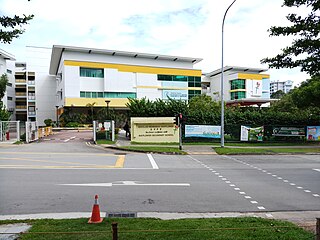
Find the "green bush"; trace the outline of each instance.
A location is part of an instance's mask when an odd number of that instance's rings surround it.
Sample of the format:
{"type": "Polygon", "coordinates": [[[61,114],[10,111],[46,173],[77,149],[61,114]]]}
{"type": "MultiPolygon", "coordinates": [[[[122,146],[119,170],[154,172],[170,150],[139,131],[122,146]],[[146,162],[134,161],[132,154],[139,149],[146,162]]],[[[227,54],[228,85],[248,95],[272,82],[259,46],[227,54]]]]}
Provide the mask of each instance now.
{"type": "Polygon", "coordinates": [[[77,122],[70,122],[65,125],[67,127],[79,127],[79,123],[77,122]]]}
{"type": "Polygon", "coordinates": [[[104,130],[102,130],[96,133],[96,138],[97,140],[102,139],[106,139],[106,131],[104,130]]]}
{"type": "Polygon", "coordinates": [[[47,127],[54,125],[53,124],[53,123],[52,119],[45,119],[44,122],[47,127]]]}
{"type": "Polygon", "coordinates": [[[22,141],[26,141],[26,133],[22,133],[24,134],[20,135],[20,140],[22,141]]]}

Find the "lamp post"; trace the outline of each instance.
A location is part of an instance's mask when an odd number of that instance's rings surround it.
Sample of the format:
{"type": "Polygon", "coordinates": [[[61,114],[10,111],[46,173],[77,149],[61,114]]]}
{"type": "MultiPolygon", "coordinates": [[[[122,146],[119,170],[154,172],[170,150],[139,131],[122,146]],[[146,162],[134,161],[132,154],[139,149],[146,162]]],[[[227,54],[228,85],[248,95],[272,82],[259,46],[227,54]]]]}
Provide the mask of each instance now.
{"type": "Polygon", "coordinates": [[[56,107],[56,122],[58,128],[59,126],[59,115],[58,110],[59,106],[58,105],[54,107],[56,107]]]}
{"type": "Polygon", "coordinates": [[[222,38],[221,61],[221,93],[220,91],[221,99],[221,147],[224,147],[224,68],[223,70],[224,66],[224,24],[226,16],[228,11],[231,7],[236,1],[237,0],[234,0],[229,6],[225,12],[223,19],[222,26],[222,38]]]}
{"type": "Polygon", "coordinates": [[[105,100],[105,101],[107,105],[107,119],[109,119],[109,106],[110,100],[105,100]]]}

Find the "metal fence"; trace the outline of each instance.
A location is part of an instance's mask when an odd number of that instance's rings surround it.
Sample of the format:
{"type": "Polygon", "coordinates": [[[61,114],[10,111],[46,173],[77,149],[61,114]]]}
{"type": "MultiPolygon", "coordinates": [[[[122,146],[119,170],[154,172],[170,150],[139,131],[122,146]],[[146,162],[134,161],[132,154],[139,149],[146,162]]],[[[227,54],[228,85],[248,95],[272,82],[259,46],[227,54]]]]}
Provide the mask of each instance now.
{"type": "Polygon", "coordinates": [[[20,141],[20,121],[0,121],[0,142],[13,142],[20,141]]]}

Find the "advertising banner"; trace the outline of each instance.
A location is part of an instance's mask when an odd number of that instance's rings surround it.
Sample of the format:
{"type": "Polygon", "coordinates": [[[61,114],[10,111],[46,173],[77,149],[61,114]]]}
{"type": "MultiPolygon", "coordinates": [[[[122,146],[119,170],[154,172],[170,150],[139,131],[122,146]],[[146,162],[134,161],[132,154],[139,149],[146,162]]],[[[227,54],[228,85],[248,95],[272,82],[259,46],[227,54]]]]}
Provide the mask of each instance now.
{"type": "Polygon", "coordinates": [[[304,127],[274,127],[273,130],[273,136],[277,136],[294,137],[305,136],[305,131],[304,127]]]}
{"type": "Polygon", "coordinates": [[[307,126],[307,140],[310,141],[320,141],[320,126],[307,126]]]}
{"type": "Polygon", "coordinates": [[[185,137],[191,137],[210,138],[221,138],[221,126],[202,125],[185,125],[185,137]]]}
{"type": "Polygon", "coordinates": [[[241,133],[240,140],[243,141],[263,141],[264,133],[264,128],[263,126],[254,128],[247,127],[245,126],[241,126],[241,133]]]}

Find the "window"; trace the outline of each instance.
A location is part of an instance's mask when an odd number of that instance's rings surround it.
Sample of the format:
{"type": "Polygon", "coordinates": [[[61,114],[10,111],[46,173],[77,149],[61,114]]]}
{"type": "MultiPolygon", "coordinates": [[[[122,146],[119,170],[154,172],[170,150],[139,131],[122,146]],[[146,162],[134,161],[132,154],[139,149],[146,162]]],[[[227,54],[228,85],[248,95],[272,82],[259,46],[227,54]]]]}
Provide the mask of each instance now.
{"type": "Polygon", "coordinates": [[[7,99],[7,100],[12,101],[13,99],[13,98],[8,96],[7,99]]]}
{"type": "Polygon", "coordinates": [[[231,100],[242,99],[246,97],[246,92],[241,92],[243,91],[239,92],[231,92],[231,100]]]}
{"type": "Polygon", "coordinates": [[[81,98],[85,98],[85,92],[80,92],[80,96],[81,98]]]}
{"type": "Polygon", "coordinates": [[[7,86],[12,87],[12,83],[8,82],[7,85],[7,86]]]}
{"type": "Polygon", "coordinates": [[[86,68],[80,67],[80,77],[89,77],[104,78],[104,69],[92,68],[86,68]]]}
{"type": "Polygon", "coordinates": [[[245,79],[235,79],[237,80],[232,80],[230,81],[231,85],[231,90],[241,89],[245,89],[246,88],[245,85],[245,79]]]}
{"type": "Polygon", "coordinates": [[[12,70],[8,69],[6,69],[6,71],[8,74],[12,74],[12,70]]]}
{"type": "Polygon", "coordinates": [[[136,93],[130,92],[105,92],[104,94],[104,98],[136,98],[136,93]]]}

